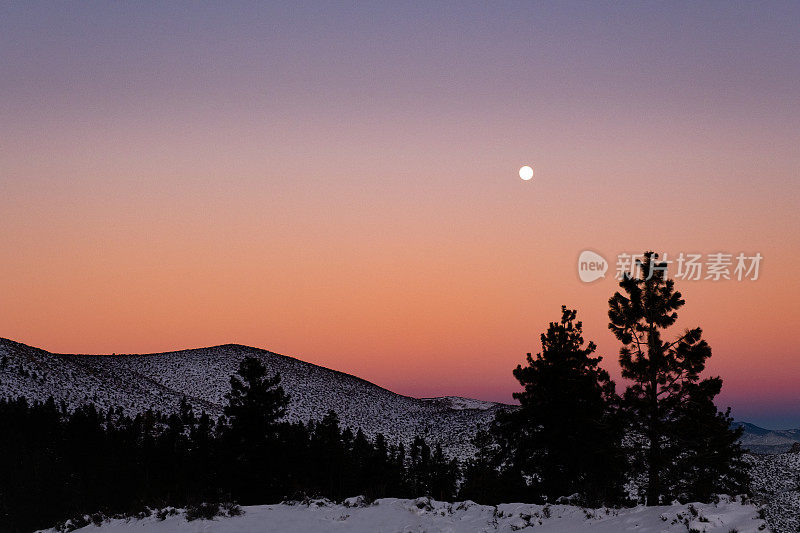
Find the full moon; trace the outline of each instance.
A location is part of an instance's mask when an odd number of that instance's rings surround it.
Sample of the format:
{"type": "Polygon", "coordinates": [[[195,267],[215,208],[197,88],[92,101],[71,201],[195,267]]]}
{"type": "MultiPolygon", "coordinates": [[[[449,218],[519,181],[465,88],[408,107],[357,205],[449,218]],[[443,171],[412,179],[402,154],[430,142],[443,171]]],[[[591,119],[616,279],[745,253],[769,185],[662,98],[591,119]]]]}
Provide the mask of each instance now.
{"type": "Polygon", "coordinates": [[[526,181],[531,180],[533,176],[533,170],[531,166],[522,166],[519,171],[519,174],[520,178],[526,181]]]}

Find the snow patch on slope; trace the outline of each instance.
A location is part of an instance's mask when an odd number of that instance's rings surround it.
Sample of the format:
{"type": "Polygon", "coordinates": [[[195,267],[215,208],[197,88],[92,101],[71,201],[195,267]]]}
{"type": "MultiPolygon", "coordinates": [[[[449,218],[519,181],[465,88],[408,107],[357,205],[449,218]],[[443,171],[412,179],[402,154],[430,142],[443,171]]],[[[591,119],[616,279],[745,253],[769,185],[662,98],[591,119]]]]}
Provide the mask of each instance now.
{"type": "Polygon", "coordinates": [[[436,405],[450,409],[459,410],[473,409],[480,410],[492,410],[501,407],[507,407],[507,404],[487,401],[455,396],[442,396],[444,397],[422,398],[420,400],[436,405]]]}

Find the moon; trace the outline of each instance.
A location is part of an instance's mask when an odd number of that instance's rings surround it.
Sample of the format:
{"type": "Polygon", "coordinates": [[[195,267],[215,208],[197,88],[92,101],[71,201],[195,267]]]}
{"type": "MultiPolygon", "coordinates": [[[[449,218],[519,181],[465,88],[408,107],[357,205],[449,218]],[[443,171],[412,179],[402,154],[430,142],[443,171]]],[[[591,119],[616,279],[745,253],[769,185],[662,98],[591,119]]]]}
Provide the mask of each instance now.
{"type": "Polygon", "coordinates": [[[519,175],[521,179],[527,181],[532,179],[533,175],[533,170],[531,166],[522,166],[519,170],[519,175]]]}

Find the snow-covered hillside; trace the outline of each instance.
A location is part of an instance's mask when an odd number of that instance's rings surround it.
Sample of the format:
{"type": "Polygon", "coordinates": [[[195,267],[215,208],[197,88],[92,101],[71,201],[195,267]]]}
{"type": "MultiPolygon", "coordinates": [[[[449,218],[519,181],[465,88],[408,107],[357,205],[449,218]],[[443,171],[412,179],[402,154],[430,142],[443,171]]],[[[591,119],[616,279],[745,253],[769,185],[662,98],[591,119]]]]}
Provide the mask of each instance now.
{"type": "Polygon", "coordinates": [[[754,502],[765,506],[765,510],[768,522],[772,530],[776,533],[792,533],[800,531],[800,453],[784,453],[767,455],[747,455],[746,458],[750,466],[754,502]]]}
{"type": "Polygon", "coordinates": [[[31,399],[44,400],[51,396],[72,406],[91,401],[101,407],[122,406],[129,414],[149,409],[173,411],[184,395],[197,411],[204,410],[215,416],[221,414],[225,394],[230,390],[229,379],[245,356],[259,357],[271,373],[280,372],[283,387],[291,396],[289,419],[304,421],[322,418],[329,409],[336,411],[343,425],[363,429],[370,437],[382,432],[390,442],[408,442],[417,434],[432,442],[439,442],[453,456],[463,457],[472,452],[470,440],[476,429],[485,426],[494,416],[497,409],[509,408],[502,404],[452,397],[421,400],[397,394],[356,377],[264,350],[233,344],[214,347],[145,355],[74,355],[56,354],[0,338],[0,396],[25,396],[31,399]]]}
{"type": "Polygon", "coordinates": [[[244,507],[244,514],[236,517],[187,522],[183,512],[160,520],[154,516],[140,520],[113,519],[98,526],[93,525],[77,530],[86,533],[122,533],[126,532],[161,533],[217,532],[222,533],[266,532],[299,533],[346,532],[350,533],[431,532],[461,533],[531,531],[554,533],[570,533],[578,531],[589,531],[597,533],[622,533],[627,532],[648,533],[687,532],[754,533],[766,530],[765,520],[760,519],[756,508],[736,500],[710,504],[695,504],[623,509],[587,509],[564,505],[545,506],[525,504],[478,505],[472,502],[448,503],[421,498],[416,500],[382,499],[371,505],[361,505],[353,498],[343,506],[320,500],[304,504],[287,504],[244,507]]]}

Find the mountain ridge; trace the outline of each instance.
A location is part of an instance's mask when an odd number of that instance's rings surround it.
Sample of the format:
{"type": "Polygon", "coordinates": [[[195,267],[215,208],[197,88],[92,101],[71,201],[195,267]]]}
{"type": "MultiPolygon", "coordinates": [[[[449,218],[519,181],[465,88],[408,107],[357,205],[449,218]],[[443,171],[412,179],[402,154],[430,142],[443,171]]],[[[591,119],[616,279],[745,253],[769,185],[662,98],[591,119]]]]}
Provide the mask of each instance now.
{"type": "Polygon", "coordinates": [[[767,429],[745,421],[735,421],[733,425],[744,428],[740,441],[744,448],[754,453],[765,454],[776,454],[789,451],[796,443],[800,443],[800,428],[794,429],[785,429],[777,430],[767,429]]]}
{"type": "Polygon", "coordinates": [[[291,398],[287,416],[288,420],[306,422],[320,419],[330,410],[337,412],[343,426],[362,429],[369,437],[381,433],[391,442],[409,443],[417,435],[425,437],[430,443],[437,442],[452,456],[464,457],[474,451],[470,439],[478,429],[487,426],[499,409],[510,409],[512,405],[458,397],[416,398],[396,393],[360,377],[259,348],[230,343],[207,347],[146,354],[71,354],[55,353],[0,337],[0,396],[25,396],[30,399],[44,401],[50,396],[73,407],[90,401],[105,409],[120,406],[128,415],[150,409],[173,413],[183,397],[197,411],[205,411],[214,417],[221,416],[225,393],[229,390],[229,379],[246,355],[262,360],[270,374],[280,373],[282,385],[291,398]]]}

